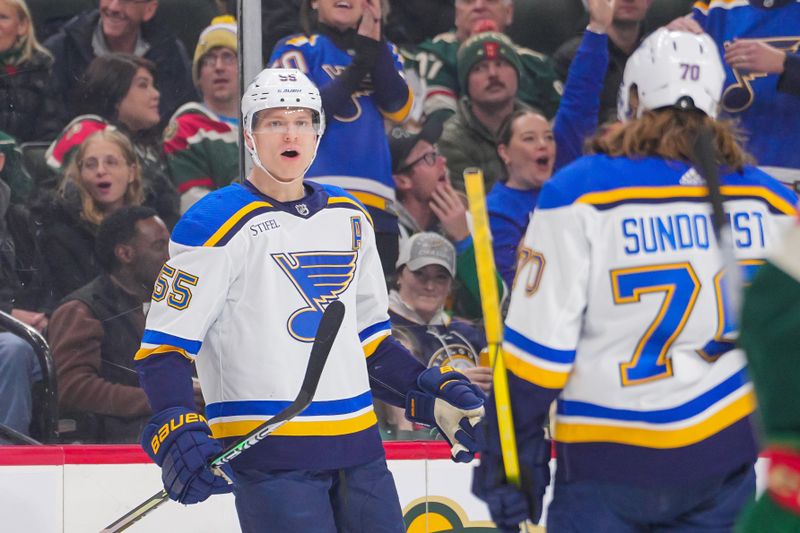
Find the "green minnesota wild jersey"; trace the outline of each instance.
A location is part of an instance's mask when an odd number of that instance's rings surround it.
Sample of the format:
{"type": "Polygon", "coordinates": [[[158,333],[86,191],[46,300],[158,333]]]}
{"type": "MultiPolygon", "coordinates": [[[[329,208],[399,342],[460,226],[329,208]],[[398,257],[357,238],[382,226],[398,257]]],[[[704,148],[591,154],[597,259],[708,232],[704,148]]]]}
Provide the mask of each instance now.
{"type": "MultiPolygon", "coordinates": [[[[458,82],[457,65],[457,53],[461,43],[457,40],[455,31],[450,31],[423,42],[414,51],[403,51],[406,69],[415,70],[421,79],[425,80],[424,111],[427,116],[444,110],[450,113],[456,112],[458,99],[462,92],[458,82]]],[[[522,101],[541,110],[548,118],[552,118],[557,111],[562,91],[562,84],[558,79],[549,57],[524,47],[515,46],[523,67],[517,97],[522,101]]]]}

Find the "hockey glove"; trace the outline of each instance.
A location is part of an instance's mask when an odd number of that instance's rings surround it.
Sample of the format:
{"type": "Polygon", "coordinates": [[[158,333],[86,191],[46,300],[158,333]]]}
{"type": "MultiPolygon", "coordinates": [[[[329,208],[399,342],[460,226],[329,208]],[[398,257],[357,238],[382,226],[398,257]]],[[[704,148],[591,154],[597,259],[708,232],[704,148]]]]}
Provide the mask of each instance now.
{"type": "MultiPolygon", "coordinates": [[[[221,443],[211,437],[211,431],[205,419],[202,415],[181,407],[173,407],[155,414],[142,432],[142,446],[146,452],[161,468],[164,487],[170,498],[184,504],[190,504],[205,501],[210,495],[231,492],[232,488],[225,479],[214,474],[208,465],[213,457],[222,451],[221,443]]],[[[232,471],[228,465],[223,465],[223,470],[233,480],[232,471]]]]}
{"type": "Polygon", "coordinates": [[[474,457],[477,447],[474,434],[474,428],[484,414],[483,405],[486,397],[477,385],[472,384],[466,376],[450,367],[445,366],[426,369],[417,378],[418,390],[409,391],[406,398],[406,416],[410,421],[436,427],[451,446],[451,457],[456,462],[470,462],[474,457]]]}
{"type": "Polygon", "coordinates": [[[502,532],[518,532],[520,523],[530,519],[536,524],[542,515],[542,502],[545,491],[550,482],[550,472],[549,465],[551,446],[549,441],[542,439],[520,445],[518,449],[521,489],[506,482],[502,454],[499,448],[499,438],[495,435],[493,440],[488,434],[491,429],[482,423],[477,429],[477,437],[481,455],[479,464],[474,470],[472,492],[479,498],[487,503],[492,519],[502,532]]]}

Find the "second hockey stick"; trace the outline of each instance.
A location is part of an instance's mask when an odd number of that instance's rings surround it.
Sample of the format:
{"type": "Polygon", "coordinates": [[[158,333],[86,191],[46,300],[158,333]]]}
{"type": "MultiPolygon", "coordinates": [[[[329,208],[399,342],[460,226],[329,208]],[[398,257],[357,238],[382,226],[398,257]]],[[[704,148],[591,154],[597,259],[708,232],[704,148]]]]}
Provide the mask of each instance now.
{"type": "MultiPolygon", "coordinates": [[[[230,445],[213,459],[210,464],[215,473],[222,475],[221,466],[227,463],[268,436],[308,407],[313,399],[329,354],[345,314],[345,306],[336,299],[328,305],[321,319],[311,351],[307,368],[299,393],[291,404],[238,441],[230,445]]],[[[157,493],[99,532],[102,533],[116,533],[124,530],[169,499],[164,489],[157,493]]]]}
{"type": "Polygon", "coordinates": [[[694,166],[706,183],[712,211],[711,221],[722,259],[726,281],[723,287],[723,302],[728,301],[727,315],[733,317],[738,328],[742,282],[742,274],[735,256],[735,248],[729,219],[724,209],[724,194],[721,182],[712,132],[708,128],[704,128],[699,132],[694,145],[694,166]]]}

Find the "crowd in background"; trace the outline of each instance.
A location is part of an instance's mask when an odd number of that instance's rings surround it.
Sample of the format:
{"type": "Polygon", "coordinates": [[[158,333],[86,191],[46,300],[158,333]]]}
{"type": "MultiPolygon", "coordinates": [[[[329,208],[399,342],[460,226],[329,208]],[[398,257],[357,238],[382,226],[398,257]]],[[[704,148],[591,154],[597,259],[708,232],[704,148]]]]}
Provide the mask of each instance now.
{"type": "MultiPolygon", "coordinates": [[[[713,10],[716,3],[663,0],[580,0],[560,2],[560,13],[535,0],[262,0],[264,64],[302,69],[320,88],[328,127],[307,178],[346,189],[370,210],[390,295],[390,312],[396,336],[426,365],[450,365],[462,370],[488,392],[492,376],[481,355],[485,349],[475,259],[462,175],[467,166],[483,169],[500,294],[513,284],[518,248],[542,185],[558,170],[581,155],[588,138],[612,128],[617,116],[617,94],[627,58],[650,31],[667,22],[675,29],[711,32],[725,55],[732,84],[725,93],[725,112],[741,121],[754,156],[778,178],[793,186],[800,180],[800,150],[776,150],[800,124],[800,73],[797,39],[741,42],[746,26],[729,35],[713,10]]],[[[0,294],[3,311],[46,335],[56,365],[61,417],[75,422],[62,436],[68,442],[135,442],[150,410],[132,367],[151,293],[167,255],[169,231],[183,213],[209,192],[239,179],[239,67],[235,1],[198,1],[204,28],[188,38],[179,18],[165,16],[171,2],[152,0],[98,0],[68,14],[31,0],[0,0],[0,294]],[[53,15],[35,21],[31,12],[53,15]]],[[[32,348],[13,334],[0,331],[0,423],[20,433],[36,435],[35,400],[42,369],[32,348]]],[[[424,435],[389,406],[379,407],[385,437],[424,435]]]]}

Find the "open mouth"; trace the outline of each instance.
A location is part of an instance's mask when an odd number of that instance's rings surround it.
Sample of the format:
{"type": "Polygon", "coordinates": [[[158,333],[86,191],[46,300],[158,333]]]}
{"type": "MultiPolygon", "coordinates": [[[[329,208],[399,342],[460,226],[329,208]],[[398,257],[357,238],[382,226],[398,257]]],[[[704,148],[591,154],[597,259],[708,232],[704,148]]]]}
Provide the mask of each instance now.
{"type": "Polygon", "coordinates": [[[543,157],[539,157],[534,160],[536,166],[543,170],[549,169],[550,163],[551,162],[550,158],[546,156],[541,156],[543,157]]]}
{"type": "Polygon", "coordinates": [[[280,154],[284,157],[285,157],[293,159],[299,156],[299,152],[295,150],[287,150],[283,152],[280,154]]]}
{"type": "Polygon", "coordinates": [[[111,183],[109,182],[101,182],[97,184],[97,188],[101,190],[102,191],[106,191],[110,189],[111,187],[111,183]]]}
{"type": "Polygon", "coordinates": [[[348,2],[341,1],[336,3],[334,7],[339,8],[348,9],[352,9],[352,5],[348,2]]]}

